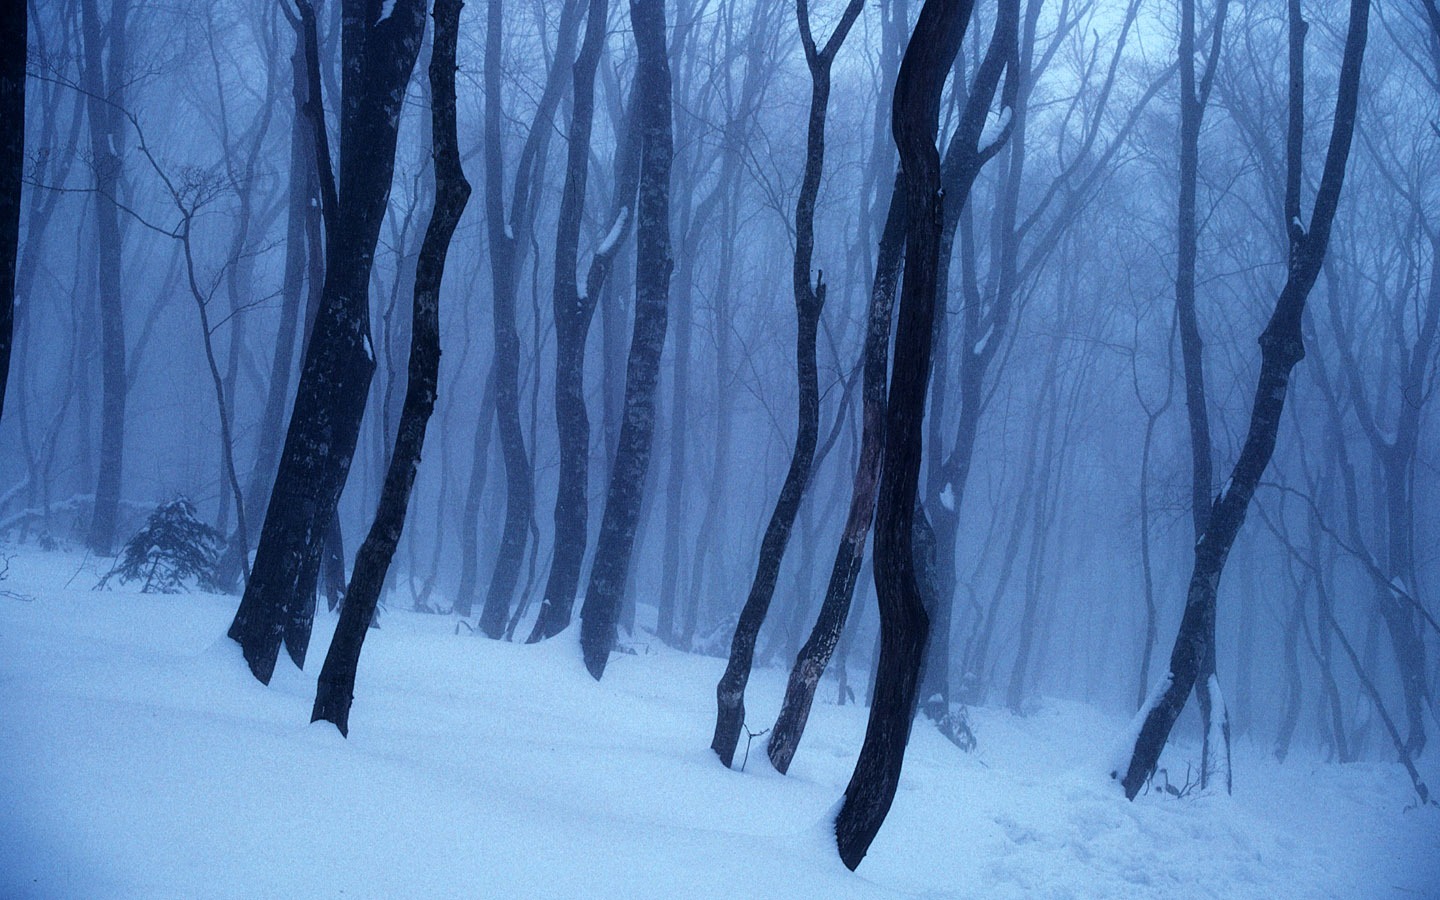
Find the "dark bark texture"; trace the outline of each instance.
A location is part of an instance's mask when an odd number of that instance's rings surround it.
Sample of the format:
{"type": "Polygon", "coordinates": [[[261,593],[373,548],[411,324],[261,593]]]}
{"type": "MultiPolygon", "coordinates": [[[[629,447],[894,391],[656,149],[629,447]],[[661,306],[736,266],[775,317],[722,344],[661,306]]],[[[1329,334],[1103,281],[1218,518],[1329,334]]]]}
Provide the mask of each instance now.
{"type": "Polygon", "coordinates": [[[861,442],[846,523],[816,623],[792,666],[782,707],[770,735],[766,752],[779,772],[787,772],[803,734],[818,684],[837,645],[847,620],[874,515],[880,475],[889,362],[889,342],[895,294],[900,275],[905,239],[905,212],[903,184],[897,179],[882,233],[868,311],[863,368],[861,442]]]}
{"type": "Polygon", "coordinates": [[[636,286],[633,334],[627,364],[623,417],[587,591],[582,609],[581,645],[586,668],[597,681],[603,676],[613,644],[639,519],[654,430],[655,392],[667,324],[669,284],[672,268],[669,228],[669,187],[673,150],[671,78],[666,45],[664,0],[630,0],[630,14],[637,50],[633,100],[640,157],[636,225],[636,286]]]}
{"type": "Polygon", "coordinates": [[[1171,730],[1206,664],[1206,653],[1213,653],[1214,616],[1220,576],[1255,490],[1273,454],[1292,369],[1304,356],[1301,320],[1307,298],[1319,274],[1337,207],[1353,136],[1361,70],[1368,28],[1369,0],[1352,0],[1331,137],[1308,232],[1300,220],[1300,201],[1304,22],[1300,18],[1298,0],[1291,0],[1290,112],[1285,213],[1291,247],[1287,277],[1268,324],[1260,336],[1261,366],[1245,441],[1226,485],[1211,505],[1204,533],[1199,537],[1183,615],[1170,661],[1167,684],[1152,708],[1142,711],[1144,719],[1125,773],[1118,773],[1127,797],[1133,800],[1153,772],[1171,730]]]}
{"type": "Polygon", "coordinates": [[[401,534],[424,443],[426,428],[436,401],[440,360],[439,297],[448,247],[472,191],[462,169],[456,131],[456,49],[462,3],[457,0],[435,0],[435,35],[429,69],[435,189],[435,203],[416,264],[407,388],[378,509],[368,535],[358,551],[344,607],[319,678],[311,721],[330,720],[343,735],[348,734],[348,723],[360,653],[401,534]]]}
{"type": "MultiPolygon", "coordinates": [[[[400,108],[421,43],[425,17],[425,0],[398,0],[389,16],[381,19],[379,0],[347,0],[342,11],[342,107],[340,119],[340,182],[335,190],[323,127],[315,128],[325,216],[326,262],[322,300],[305,353],[296,399],[259,543],[255,567],[228,634],[241,645],[253,675],[268,685],[283,640],[295,664],[303,666],[313,616],[315,587],[324,541],[349,472],[375,362],[370,335],[368,284],[377,240],[391,185],[400,108]]],[[[311,119],[321,123],[318,64],[310,54],[311,119]]],[[[310,40],[314,27],[313,10],[302,4],[310,40]]]]}
{"type": "Polygon", "coordinates": [[[0,418],[2,420],[7,389],[14,330],[15,286],[19,242],[19,228],[25,140],[25,73],[27,58],[27,3],[9,2],[0,14],[0,96],[0,418]]]}
{"type": "Polygon", "coordinates": [[[607,281],[614,260],[631,226],[637,175],[634,157],[634,134],[628,129],[621,136],[617,154],[618,181],[609,219],[610,228],[592,257],[582,294],[579,289],[577,268],[592,132],[596,74],[606,35],[608,0],[591,0],[587,14],[585,36],[574,67],[574,95],[567,155],[566,179],[561,198],[555,250],[554,308],[556,328],[556,417],[561,459],[554,512],[555,548],[542,605],[529,640],[535,641],[554,636],[569,626],[588,541],[590,424],[584,396],[585,348],[596,305],[607,281]]]}
{"type": "Polygon", "coordinates": [[[797,356],[798,422],[791,462],[761,544],[755,575],[733,636],[728,664],[717,686],[717,716],[711,747],[729,768],[745,721],[744,690],[752,667],[757,637],[770,605],[788,541],[809,480],[818,438],[820,405],[816,337],[827,290],[822,276],[811,278],[814,243],[814,218],[825,154],[825,126],[830,90],[830,71],[834,58],[862,8],[862,0],[851,0],[825,47],[818,48],[811,33],[807,0],[797,0],[797,15],[800,33],[812,81],[805,164],[795,212],[796,242],[792,279],[797,317],[797,356]]]}
{"type": "Polygon", "coordinates": [[[865,739],[834,826],[840,860],[852,871],[859,865],[887,815],[897,789],[917,697],[919,675],[929,628],[913,558],[913,521],[917,496],[926,391],[930,371],[942,213],[939,152],[936,143],[941,92],[970,20],[972,0],[927,0],[921,11],[902,62],[893,100],[892,129],[904,178],[907,217],[905,265],[888,402],[884,450],[876,520],[876,582],[881,618],[879,659],[865,739]]]}

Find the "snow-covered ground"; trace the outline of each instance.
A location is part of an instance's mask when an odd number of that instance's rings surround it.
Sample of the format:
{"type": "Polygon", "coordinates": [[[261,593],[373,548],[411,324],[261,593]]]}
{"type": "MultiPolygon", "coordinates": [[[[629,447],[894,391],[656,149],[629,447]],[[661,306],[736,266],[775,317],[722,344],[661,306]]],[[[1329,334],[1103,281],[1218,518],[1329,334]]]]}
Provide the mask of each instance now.
{"type": "MultiPolygon", "coordinates": [[[[991,709],[973,712],[980,749],[965,755],[927,726],[917,725],[892,814],[857,874],[842,867],[829,840],[828,820],[849,776],[864,728],[864,709],[819,703],[789,777],[773,772],[757,739],[745,773],[723,770],[708,748],[721,661],[678,654],[655,645],[613,660],[603,683],[588,678],[570,635],[533,647],[454,635],[453,619],[391,611],[367,640],[348,741],[327,724],[308,725],[314,682],[335,619],[320,615],[306,674],[282,661],[268,689],[251,679],[236,647],[224,637],[234,598],[92,590],[96,566],[78,556],[24,551],[13,559],[0,602],[0,898],[556,897],[1075,897],[1440,897],[1440,809],[1415,809],[1404,771],[1389,764],[1328,765],[1295,758],[1282,767],[1243,740],[1236,748],[1236,795],[1173,798],[1155,793],[1127,803],[1104,769],[1123,721],[1074,703],[1046,702],[1026,718],[991,709]]],[[[783,689],[783,671],[760,671],[746,694],[752,728],[769,726],[783,689]]],[[[1183,744],[1169,748],[1165,762],[1181,768],[1199,752],[1183,744]]],[[[1432,753],[1424,773],[1439,783],[1432,753]]]]}

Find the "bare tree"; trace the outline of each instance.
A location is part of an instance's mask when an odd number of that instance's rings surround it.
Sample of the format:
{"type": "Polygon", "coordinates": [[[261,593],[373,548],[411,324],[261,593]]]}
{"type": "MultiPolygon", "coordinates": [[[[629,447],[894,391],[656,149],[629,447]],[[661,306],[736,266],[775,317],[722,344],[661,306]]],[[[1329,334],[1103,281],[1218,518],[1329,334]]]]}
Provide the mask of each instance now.
{"type": "Polygon", "coordinates": [[[24,163],[25,86],[28,44],[26,2],[12,2],[0,14],[0,97],[0,179],[0,420],[3,415],[13,341],[16,269],[18,261],[21,198],[24,163]]]}
{"type": "MultiPolygon", "coordinates": [[[[1214,620],[1219,579],[1254,492],[1273,454],[1291,371],[1304,355],[1301,321],[1307,297],[1319,274],[1338,205],[1354,129],[1361,68],[1367,36],[1369,0],[1352,0],[1333,123],[1326,159],[1307,231],[1301,219],[1305,23],[1298,0],[1290,0],[1289,103],[1284,216],[1290,243],[1287,279],[1260,340],[1261,366],[1249,425],[1242,448],[1224,488],[1209,507],[1204,533],[1199,536],[1183,614],[1166,677],[1154,688],[1137,718],[1141,724],[1124,773],[1116,772],[1129,799],[1134,798],[1154,771],[1168,735],[1213,651],[1214,620]]],[[[1209,691],[1219,693],[1212,676],[1209,691]]]]}
{"type": "Polygon", "coordinates": [[[664,0],[630,0],[630,17],[638,51],[632,100],[640,155],[636,226],[635,320],[627,367],[624,414],[589,581],[582,610],[581,645],[587,670],[598,680],[602,677],[611,651],[639,519],[654,429],[655,386],[666,332],[669,283],[673,267],[669,231],[670,209],[669,185],[673,150],[670,69],[666,49],[664,0]]]}
{"type": "Polygon", "coordinates": [[[124,84],[128,62],[128,26],[129,0],[112,0],[109,19],[101,21],[97,0],[81,0],[83,57],[81,84],[86,95],[91,157],[94,174],[98,280],[101,327],[102,383],[101,445],[93,515],[86,544],[97,554],[108,555],[112,549],[120,500],[127,386],[121,266],[124,235],[120,222],[118,202],[122,171],[124,84]]]}
{"type": "Polygon", "coordinates": [[[343,735],[348,734],[348,721],[360,653],[389,567],[399,542],[438,387],[440,352],[439,297],[449,245],[472,190],[462,170],[456,123],[456,49],[462,3],[458,0],[435,0],[435,34],[429,70],[435,201],[417,262],[413,299],[411,342],[406,392],[378,510],[368,535],[358,551],[343,610],[319,679],[311,721],[330,720],[343,735]]]}
{"type": "Polygon", "coordinates": [[[616,150],[619,177],[608,220],[610,224],[590,263],[583,294],[579,290],[577,267],[591,144],[596,73],[607,34],[608,0],[589,0],[585,33],[573,70],[573,102],[567,152],[566,178],[560,203],[554,258],[554,309],[556,328],[556,365],[555,410],[561,457],[554,516],[555,549],[541,608],[529,640],[534,641],[556,635],[570,623],[588,539],[590,425],[584,394],[585,347],[594,313],[615,258],[630,227],[638,172],[635,166],[634,135],[627,127],[619,137],[616,150]]]}
{"type": "Polygon", "coordinates": [[[716,688],[717,716],[711,747],[729,768],[745,718],[744,691],[752,666],[756,640],[772,599],[781,563],[809,479],[818,438],[820,397],[816,349],[817,332],[827,290],[822,272],[812,281],[815,207],[824,166],[826,118],[833,61],[863,7],[863,0],[849,0],[827,43],[819,47],[812,36],[808,0],[797,0],[796,11],[800,36],[812,82],[804,172],[795,212],[796,247],[791,278],[797,315],[797,377],[799,402],[796,439],[790,465],[763,539],[754,579],[733,636],[728,664],[716,688]]]}
{"type": "MultiPolygon", "coordinates": [[[[1176,310],[1182,356],[1192,462],[1191,506],[1196,543],[1206,532],[1213,488],[1212,461],[1213,453],[1206,396],[1201,336],[1198,325],[1195,290],[1198,229],[1196,218],[1196,195],[1199,165],[1199,132],[1219,61],[1227,0],[1219,0],[1215,10],[1209,55],[1197,87],[1195,68],[1196,19],[1195,0],[1181,0],[1181,22],[1178,55],[1180,78],[1179,193],[1177,231],[1176,310]]],[[[1207,632],[1195,685],[1203,729],[1200,781],[1203,789],[1216,769],[1218,748],[1212,746],[1213,720],[1217,715],[1221,723],[1224,775],[1227,791],[1231,782],[1229,767],[1229,716],[1222,697],[1211,687],[1215,682],[1215,619],[1213,610],[1204,619],[1207,632]]]]}
{"type": "Polygon", "coordinates": [[[881,614],[880,648],[872,704],[864,742],[834,825],[841,862],[853,870],[859,865],[888,813],[897,788],[916,703],[929,622],[918,585],[913,545],[926,392],[930,369],[943,212],[940,157],[936,144],[941,91],[972,16],[973,0],[926,0],[910,38],[897,79],[892,110],[892,128],[903,174],[906,211],[906,251],[887,412],[876,527],[876,582],[881,614]]]}
{"type": "Polygon", "coordinates": [[[350,469],[375,361],[370,333],[368,282],[392,179],[400,108],[421,45],[425,15],[425,0],[397,0],[389,15],[379,18],[364,0],[345,0],[342,30],[342,85],[338,189],[333,179],[320,102],[320,82],[313,8],[300,2],[306,29],[308,74],[324,211],[326,259],[324,289],[306,352],[295,402],[252,573],[228,635],[241,645],[252,672],[262,683],[269,683],[282,641],[297,665],[303,665],[313,618],[314,594],[324,539],[334,523],[337,504],[350,469]]]}
{"type": "MultiPolygon", "coordinates": [[[[519,279],[539,202],[539,171],[544,164],[552,122],[563,92],[564,73],[574,52],[580,18],[580,0],[565,0],[560,15],[556,55],[518,161],[508,212],[506,206],[501,124],[503,112],[501,94],[503,0],[489,0],[484,61],[485,108],[484,127],[486,220],[492,281],[495,352],[494,363],[496,421],[506,472],[506,515],[498,553],[481,615],[480,630],[491,638],[503,637],[525,553],[533,509],[533,474],[520,419],[519,376],[519,336],[515,317],[519,279]]],[[[470,598],[461,597],[459,612],[467,614],[470,598]]]]}

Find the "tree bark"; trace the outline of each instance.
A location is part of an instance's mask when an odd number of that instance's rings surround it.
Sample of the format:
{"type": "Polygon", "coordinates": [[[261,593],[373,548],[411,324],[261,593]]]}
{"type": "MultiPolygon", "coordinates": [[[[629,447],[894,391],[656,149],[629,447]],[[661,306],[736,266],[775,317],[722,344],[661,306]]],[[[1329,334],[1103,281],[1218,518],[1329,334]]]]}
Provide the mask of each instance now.
{"type": "Polygon", "coordinates": [[[941,91],[969,23],[973,0],[925,0],[896,79],[891,125],[900,159],[906,194],[906,256],[888,404],[876,529],[876,585],[881,613],[880,650],[871,709],[864,742],[834,825],[840,860],[852,871],[859,865],[888,813],[897,788],[916,703],[919,676],[929,625],[916,576],[912,534],[917,494],[926,389],[930,370],[942,210],[940,187],[940,160],[936,142],[941,91]]]}
{"type": "Polygon", "coordinates": [[[462,170],[456,131],[456,49],[462,3],[458,0],[435,0],[435,33],[429,70],[435,189],[435,202],[416,264],[407,388],[378,509],[368,535],[359,549],[342,613],[319,679],[311,721],[330,720],[344,736],[348,734],[348,723],[360,653],[389,567],[399,541],[438,388],[440,344],[439,297],[449,245],[472,190],[462,170]]]}
{"type": "Polygon", "coordinates": [[[496,421],[506,473],[506,513],[499,549],[480,619],[480,632],[496,640],[504,634],[525,553],[534,504],[533,474],[520,418],[519,375],[519,336],[515,317],[520,275],[538,202],[538,172],[546,153],[552,120],[561,98],[564,72],[574,52],[579,20],[579,0],[566,0],[561,11],[555,59],[519,159],[508,213],[505,202],[501,88],[503,0],[489,0],[484,61],[485,112],[484,135],[486,215],[492,282],[495,353],[494,360],[496,421]]]}
{"type": "Polygon", "coordinates": [[[1290,109],[1285,216],[1291,243],[1287,279],[1260,340],[1261,366],[1246,439],[1226,485],[1211,506],[1204,533],[1198,539],[1186,603],[1163,690],[1156,690],[1154,704],[1138,714],[1142,723],[1129,761],[1121,780],[1127,797],[1133,800],[1157,766],[1159,756],[1192,688],[1207,666],[1213,673],[1213,641],[1216,594],[1224,565],[1259,481],[1273,454],[1292,369],[1304,355],[1301,320],[1307,298],[1319,273],[1339,199],[1354,130],[1361,67],[1367,35],[1369,0],[1352,0],[1333,124],[1322,178],[1316,193],[1310,228],[1306,232],[1300,219],[1301,139],[1303,135],[1303,39],[1306,26],[1300,17],[1298,0],[1291,0],[1290,109]]]}
{"type": "Polygon", "coordinates": [[[623,418],[588,586],[582,610],[581,644],[586,668],[597,681],[603,676],[613,644],[639,518],[654,429],[655,390],[666,331],[669,284],[672,266],[669,231],[669,184],[673,151],[670,71],[666,47],[664,0],[630,0],[630,15],[637,51],[633,100],[640,157],[636,225],[635,320],[627,367],[623,418]]]}
{"type": "Polygon", "coordinates": [[[607,231],[592,257],[582,295],[576,273],[591,143],[596,73],[606,37],[608,0],[590,0],[585,35],[573,71],[573,103],[568,148],[566,180],[561,199],[555,251],[554,308],[556,327],[556,362],[555,411],[560,454],[560,464],[554,513],[555,535],[554,551],[541,608],[528,641],[550,638],[569,626],[588,541],[590,424],[584,394],[585,349],[594,313],[618,252],[630,228],[636,188],[635,137],[627,126],[617,145],[617,180],[607,231]]]}
{"type": "Polygon", "coordinates": [[[0,116],[0,177],[0,420],[2,420],[7,390],[14,330],[15,294],[25,139],[25,88],[28,41],[27,2],[11,2],[0,13],[0,116]]]}
{"type": "Polygon", "coordinates": [[[127,62],[127,21],[130,0],[112,0],[110,18],[102,24],[95,0],[82,0],[83,73],[95,189],[98,282],[101,331],[102,382],[101,441],[94,510],[86,545],[99,556],[112,554],[120,498],[124,442],[126,397],[128,390],[121,269],[123,236],[118,205],[123,163],[121,158],[123,87],[127,62]]]}
{"type": "Polygon", "coordinates": [[[903,258],[906,222],[903,184],[897,176],[880,241],[867,319],[864,355],[861,443],[852,487],[852,496],[845,527],[816,623],[792,666],[782,707],[770,735],[767,752],[774,767],[786,774],[802,737],[818,684],[838,643],[847,620],[874,515],[883,444],[890,335],[894,301],[903,258]]]}
{"type": "MultiPolygon", "coordinates": [[[[388,17],[376,20],[363,0],[345,0],[342,29],[342,107],[340,129],[340,180],[337,191],[329,176],[330,164],[318,94],[318,61],[309,53],[312,121],[316,122],[317,152],[325,211],[326,261],[322,300],[306,351],[298,389],[252,575],[228,634],[242,646],[252,672],[262,683],[269,683],[282,639],[296,664],[303,665],[308,642],[321,549],[349,472],[375,364],[369,329],[368,281],[392,179],[399,113],[424,32],[425,0],[398,0],[388,17]]],[[[313,35],[313,11],[306,2],[301,8],[313,35]]]]}
{"type": "Polygon", "coordinates": [[[727,666],[716,688],[717,716],[711,746],[725,766],[730,767],[745,719],[744,692],[753,663],[756,639],[772,600],[779,570],[809,479],[818,438],[819,420],[819,395],[816,338],[827,289],[822,274],[811,280],[814,245],[814,217],[825,155],[825,129],[830,90],[830,74],[833,61],[863,5],[863,0],[850,0],[828,42],[818,48],[811,32],[807,0],[797,0],[797,20],[812,84],[805,165],[795,211],[796,244],[791,278],[797,315],[796,339],[798,402],[796,439],[789,468],[764,536],[751,588],[738,620],[727,666]]]}

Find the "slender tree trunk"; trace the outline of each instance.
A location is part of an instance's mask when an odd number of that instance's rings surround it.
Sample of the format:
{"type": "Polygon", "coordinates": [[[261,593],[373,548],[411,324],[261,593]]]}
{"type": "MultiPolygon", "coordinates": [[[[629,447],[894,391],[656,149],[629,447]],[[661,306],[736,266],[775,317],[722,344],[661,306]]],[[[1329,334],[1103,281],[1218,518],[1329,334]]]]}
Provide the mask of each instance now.
{"type": "Polygon", "coordinates": [[[587,14],[585,36],[574,67],[574,92],[565,186],[562,194],[555,250],[554,307],[556,326],[556,416],[560,455],[560,466],[554,515],[555,546],[542,606],[530,636],[530,642],[554,636],[569,625],[588,541],[590,425],[584,394],[585,350],[593,315],[618,252],[630,228],[636,188],[635,137],[628,126],[618,140],[615,195],[611,207],[609,230],[591,259],[583,296],[579,291],[576,270],[593,123],[595,78],[606,35],[608,0],[591,0],[587,14]]]}
{"type": "MultiPolygon", "coordinates": [[[[983,389],[986,375],[1008,325],[1014,278],[1002,285],[986,315],[977,290],[967,290],[961,317],[965,345],[958,359],[960,399],[955,448],[942,458],[940,403],[946,386],[940,382],[947,368],[944,335],[950,314],[943,299],[949,296],[955,237],[973,185],[984,165],[1004,148],[1014,135],[1022,136],[1012,147],[1012,165],[999,218],[1012,232],[1023,156],[1024,111],[1021,107],[1018,51],[1020,0],[998,2],[995,28],[942,161],[941,182],[945,198],[937,275],[936,345],[942,348],[936,359],[934,381],[935,410],[930,421],[931,443],[927,511],[936,537],[935,592],[931,604],[934,622],[922,672],[920,695],[925,713],[950,740],[963,742],[973,738],[950,718],[951,638],[956,577],[956,546],[963,503],[985,400],[983,389]],[[1008,71],[1001,106],[1011,114],[998,135],[984,136],[984,130],[1003,73],[1008,71]]],[[[1014,267],[1013,239],[1007,261],[1014,267]]]]}
{"type": "Polygon", "coordinates": [[[377,513],[367,536],[358,553],[343,611],[321,672],[311,721],[329,720],[344,734],[348,734],[348,722],[360,652],[400,536],[438,387],[440,348],[439,298],[447,252],[456,227],[470,196],[470,186],[463,173],[456,132],[456,49],[462,3],[458,0],[435,0],[435,40],[429,69],[435,189],[435,205],[421,246],[416,267],[407,388],[377,513]]]}
{"type": "Polygon", "coordinates": [[[669,237],[669,183],[673,153],[670,73],[667,50],[664,0],[630,0],[630,14],[637,50],[633,100],[640,157],[636,226],[635,322],[626,373],[625,408],[588,586],[582,610],[581,645],[587,670],[598,681],[603,675],[613,643],[640,513],[654,429],[655,389],[666,330],[669,283],[673,266],[669,237]]]}
{"type": "Polygon", "coordinates": [[[970,0],[925,0],[902,62],[894,96],[892,127],[904,177],[907,216],[905,264],[889,397],[876,526],[876,584],[881,614],[880,647],[871,711],[861,751],[834,825],[840,860],[853,871],[861,862],[888,813],[897,788],[916,703],[919,677],[929,625],[916,575],[912,541],[936,300],[936,283],[942,218],[939,153],[936,144],[941,91],[967,29],[973,4],[970,0]]]}
{"type": "Polygon", "coordinates": [[[1224,489],[1211,506],[1204,533],[1198,539],[1184,613],[1171,657],[1168,676],[1138,715],[1141,723],[1134,749],[1121,780],[1128,798],[1134,799],[1154,770],[1171,729],[1201,674],[1212,671],[1215,604],[1220,576],[1255,489],[1272,456],[1287,393],[1290,373],[1305,353],[1300,323],[1306,300],[1319,273],[1339,199],[1354,129],[1362,61],[1367,33],[1369,0],[1352,0],[1340,76],[1333,129],[1308,232],[1300,221],[1301,141],[1303,134],[1303,39],[1306,25],[1300,17],[1298,0],[1291,0],[1290,108],[1285,215],[1291,243],[1287,280],[1260,340],[1261,366],[1250,422],[1241,452],[1224,489]]]}
{"type": "MultiPolygon", "coordinates": [[[[326,265],[322,301],[306,351],[297,396],[259,544],[255,568],[228,634],[241,645],[254,676],[268,684],[283,639],[296,665],[304,665],[323,539],[332,525],[354,453],[374,363],[369,324],[368,284],[375,249],[390,190],[400,109],[421,42],[425,13],[425,0],[398,0],[389,17],[374,20],[362,0],[346,0],[342,28],[343,78],[338,191],[329,176],[330,164],[318,94],[319,68],[314,52],[307,52],[312,103],[326,225],[326,265]]],[[[314,13],[307,3],[301,7],[307,22],[307,50],[315,50],[314,13]]]]}
{"type": "Polygon", "coordinates": [[[754,579],[733,636],[728,664],[717,686],[717,716],[711,747],[729,768],[745,721],[744,692],[752,666],[756,640],[772,600],[785,550],[810,477],[819,431],[819,395],[816,338],[827,289],[822,273],[812,282],[811,273],[814,248],[814,214],[824,163],[826,114],[828,109],[831,65],[861,9],[863,0],[851,0],[824,48],[817,46],[811,34],[807,0],[796,0],[799,29],[812,80],[805,165],[795,213],[796,243],[792,279],[797,317],[797,376],[798,392],[797,433],[790,465],[762,542],[754,579]]]}
{"type": "Polygon", "coordinates": [[[503,638],[526,550],[534,503],[533,473],[520,416],[519,356],[520,346],[516,315],[519,280],[538,202],[538,169],[543,166],[552,120],[563,93],[564,73],[574,53],[580,14],[579,0],[566,0],[561,10],[555,58],[516,168],[512,202],[507,214],[505,195],[501,92],[503,0],[489,0],[484,61],[485,110],[484,135],[486,216],[493,294],[495,406],[497,426],[506,473],[506,513],[498,552],[480,619],[480,632],[494,639],[503,638]]]}
{"type": "Polygon", "coordinates": [[[897,177],[880,242],[868,313],[864,352],[862,434],[847,519],[816,624],[799,653],[790,674],[784,700],[767,745],[767,752],[776,770],[786,774],[803,735],[818,684],[839,641],[847,621],[874,514],[883,444],[890,336],[894,300],[903,257],[905,233],[905,192],[897,177]]]}

